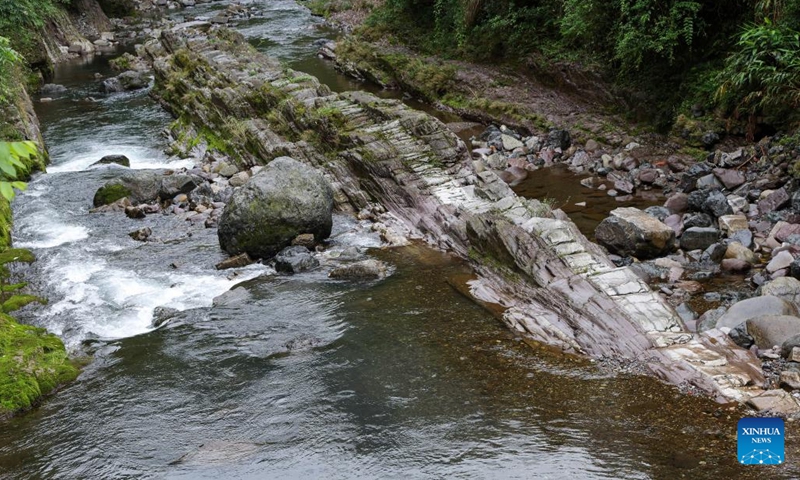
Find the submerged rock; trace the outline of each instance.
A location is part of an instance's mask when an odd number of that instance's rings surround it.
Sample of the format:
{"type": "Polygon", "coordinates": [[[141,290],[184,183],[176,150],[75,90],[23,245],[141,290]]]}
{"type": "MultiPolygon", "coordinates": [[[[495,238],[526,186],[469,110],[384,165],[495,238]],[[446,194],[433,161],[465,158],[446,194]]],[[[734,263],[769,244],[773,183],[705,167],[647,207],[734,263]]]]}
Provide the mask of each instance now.
{"type": "Polygon", "coordinates": [[[275,268],[278,272],[285,273],[298,273],[312,269],[319,266],[319,262],[305,246],[292,246],[286,248],[276,255],[275,260],[275,268]]]}
{"type": "Polygon", "coordinates": [[[376,279],[385,277],[388,269],[385,263],[372,259],[358,262],[333,269],[329,275],[331,278],[344,279],[376,279]]]}
{"type": "Polygon", "coordinates": [[[247,301],[252,297],[249,291],[243,287],[238,287],[213,298],[212,302],[212,306],[216,307],[223,306],[230,306],[243,303],[247,301]]]}
{"type": "Polygon", "coordinates": [[[330,236],[332,225],[333,193],[325,178],[314,169],[289,157],[281,157],[274,160],[244,185],[235,190],[219,222],[218,235],[221,247],[230,254],[235,255],[244,252],[255,258],[270,258],[290,244],[294,238],[303,233],[312,233],[317,242],[330,236]]]}
{"type": "Polygon", "coordinates": [[[152,234],[152,229],[149,227],[143,227],[128,234],[131,238],[137,241],[143,241],[141,242],[147,241],[152,234]]]}

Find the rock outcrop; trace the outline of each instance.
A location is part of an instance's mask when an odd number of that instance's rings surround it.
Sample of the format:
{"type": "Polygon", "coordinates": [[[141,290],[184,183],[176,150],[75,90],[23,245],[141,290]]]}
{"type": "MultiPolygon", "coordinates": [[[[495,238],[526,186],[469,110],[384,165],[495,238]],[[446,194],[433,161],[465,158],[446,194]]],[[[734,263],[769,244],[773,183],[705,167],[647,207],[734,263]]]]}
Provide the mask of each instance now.
{"type": "MultiPolygon", "coordinates": [[[[161,42],[145,45],[156,75],[155,95],[209,147],[224,150],[241,169],[267,163],[280,156],[289,156],[319,170],[332,185],[337,210],[354,213],[378,203],[387,213],[380,220],[400,226],[415,236],[470,260],[479,278],[471,283],[472,294],[480,300],[503,306],[503,321],[526,338],[556,346],[567,352],[639,362],[667,382],[694,385],[721,400],[745,400],[762,392],[764,380],[754,355],[733,345],[728,336],[715,329],[699,334],[688,333],[674,310],[627,267],[616,267],[599,247],[587,240],[561,211],[553,211],[538,201],[517,197],[493,171],[475,171],[467,147],[438,120],[395,101],[360,92],[333,93],[314,78],[285,68],[276,61],[258,53],[239,35],[223,29],[206,32],[182,24],[162,34],[161,42]]],[[[675,232],[667,226],[665,241],[665,249],[675,232]]]]}

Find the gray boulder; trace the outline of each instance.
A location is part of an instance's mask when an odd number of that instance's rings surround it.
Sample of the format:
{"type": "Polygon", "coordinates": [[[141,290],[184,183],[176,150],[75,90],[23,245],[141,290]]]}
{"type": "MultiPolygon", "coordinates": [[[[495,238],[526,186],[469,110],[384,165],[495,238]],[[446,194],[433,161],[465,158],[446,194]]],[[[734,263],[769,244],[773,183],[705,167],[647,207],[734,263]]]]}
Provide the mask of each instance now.
{"type": "Polygon", "coordinates": [[[709,310],[704,313],[698,318],[697,323],[697,331],[700,333],[716,328],[718,320],[726,313],[726,308],[722,307],[717,307],[719,308],[709,310]]]}
{"type": "Polygon", "coordinates": [[[791,359],[794,348],[800,347],[800,331],[797,334],[790,337],[784,341],[781,345],[781,356],[784,358],[791,359]]]}
{"type": "Polygon", "coordinates": [[[126,71],[115,77],[109,78],[102,82],[102,90],[106,93],[112,93],[135,90],[145,88],[149,86],[150,78],[148,72],[130,71],[126,71]]]}
{"type": "Polygon", "coordinates": [[[703,205],[703,210],[711,214],[715,217],[720,217],[726,215],[733,214],[733,210],[729,204],[724,194],[717,190],[715,190],[710,192],[703,205]]]}
{"type": "Polygon", "coordinates": [[[791,338],[800,333],[800,318],[792,315],[763,315],[747,320],[746,325],[747,332],[753,339],[756,345],[762,349],[769,349],[776,345],[782,345],[791,338]]]}
{"type": "Polygon", "coordinates": [[[126,172],[119,177],[109,181],[96,192],[93,202],[95,207],[98,207],[110,204],[122,198],[127,197],[132,204],[147,203],[154,201],[158,196],[161,186],[162,175],[158,172],[133,170],[135,171],[126,172]]]}
{"type": "Polygon", "coordinates": [[[761,291],[762,296],[766,295],[775,296],[793,304],[797,307],[800,303],[800,281],[791,277],[780,277],[762,286],[761,291]]]}
{"type": "Polygon", "coordinates": [[[91,165],[92,167],[102,165],[107,165],[114,164],[126,167],[130,167],[130,160],[124,155],[114,154],[112,155],[107,155],[103,157],[98,161],[91,165]]]}
{"type": "Polygon", "coordinates": [[[746,299],[738,302],[731,306],[727,312],[718,321],[716,327],[719,328],[726,327],[732,329],[752,318],[754,318],[765,315],[797,315],[798,311],[794,305],[780,298],[772,296],[762,296],[746,299]]]}
{"type": "Polygon", "coordinates": [[[332,225],[333,193],[330,186],[320,173],[314,169],[289,157],[279,157],[253,177],[244,185],[235,189],[219,222],[218,235],[221,247],[232,256],[244,252],[255,258],[270,258],[292,243],[293,239],[303,233],[312,233],[317,242],[330,236],[332,225]]]}
{"type": "Polygon", "coordinates": [[[675,231],[664,223],[640,210],[632,207],[616,208],[611,212],[611,216],[603,220],[595,230],[595,239],[612,253],[624,256],[634,256],[641,259],[655,258],[667,254],[675,249],[675,231]]]}
{"type": "Polygon", "coordinates": [[[143,203],[151,203],[159,199],[170,199],[181,193],[187,194],[205,182],[199,177],[188,174],[179,174],[165,175],[156,171],[135,170],[126,172],[119,177],[109,181],[98,190],[94,197],[94,207],[110,204],[126,196],[134,206],[143,203]]]}
{"type": "Polygon", "coordinates": [[[696,250],[704,250],[715,243],[716,243],[719,236],[719,231],[712,227],[691,227],[684,231],[680,239],[680,244],[681,248],[687,251],[696,250]]]}
{"type": "Polygon", "coordinates": [[[177,195],[182,194],[188,194],[200,185],[206,183],[198,176],[187,174],[173,174],[164,176],[161,180],[161,186],[158,194],[163,199],[173,198],[177,195]]]}
{"type": "Polygon", "coordinates": [[[180,314],[180,311],[174,308],[167,307],[163,306],[159,306],[154,309],[153,315],[153,319],[151,325],[153,328],[157,328],[165,324],[170,320],[176,316],[180,314]]]}

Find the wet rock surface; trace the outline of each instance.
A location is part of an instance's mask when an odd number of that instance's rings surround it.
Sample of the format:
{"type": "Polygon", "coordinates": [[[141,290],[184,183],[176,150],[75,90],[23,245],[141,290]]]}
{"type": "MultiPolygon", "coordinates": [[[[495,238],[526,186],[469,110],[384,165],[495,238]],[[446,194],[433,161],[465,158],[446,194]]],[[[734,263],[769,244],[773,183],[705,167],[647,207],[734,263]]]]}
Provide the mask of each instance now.
{"type": "Polygon", "coordinates": [[[274,261],[276,271],[283,273],[298,273],[318,267],[320,263],[305,246],[292,246],[284,249],[275,256],[274,261]]]}

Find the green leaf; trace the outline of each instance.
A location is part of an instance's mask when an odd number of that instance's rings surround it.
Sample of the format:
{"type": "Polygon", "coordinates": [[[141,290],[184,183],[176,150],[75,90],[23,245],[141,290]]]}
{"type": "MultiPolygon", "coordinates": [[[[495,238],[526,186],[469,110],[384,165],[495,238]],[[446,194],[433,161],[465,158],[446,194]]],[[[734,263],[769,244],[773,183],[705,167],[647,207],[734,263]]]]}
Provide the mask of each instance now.
{"type": "Polygon", "coordinates": [[[0,159],[0,170],[7,176],[11,178],[16,178],[17,173],[15,168],[10,162],[0,159]]]}
{"type": "Polygon", "coordinates": [[[11,157],[10,144],[9,142],[0,142],[0,161],[9,161],[11,157]]]}
{"type": "Polygon", "coordinates": [[[0,181],[0,195],[9,201],[14,200],[12,199],[16,196],[10,182],[0,181]]]}

